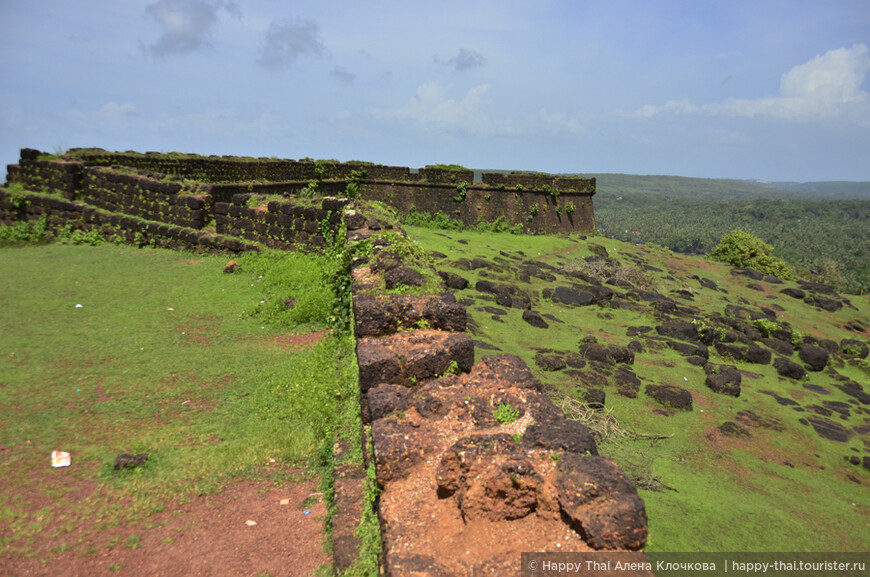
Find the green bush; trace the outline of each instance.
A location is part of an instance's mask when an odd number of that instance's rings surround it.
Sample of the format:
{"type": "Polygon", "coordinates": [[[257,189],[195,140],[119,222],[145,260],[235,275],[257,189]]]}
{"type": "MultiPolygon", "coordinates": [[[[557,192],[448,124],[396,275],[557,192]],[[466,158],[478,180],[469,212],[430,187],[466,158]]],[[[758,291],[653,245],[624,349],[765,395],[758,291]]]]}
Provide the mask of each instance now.
{"type": "Polygon", "coordinates": [[[722,237],[717,247],[707,256],[712,259],[730,264],[734,266],[752,269],[784,279],[794,279],[794,274],[784,261],[772,255],[772,247],[754,235],[740,230],[733,230],[722,237]]]}

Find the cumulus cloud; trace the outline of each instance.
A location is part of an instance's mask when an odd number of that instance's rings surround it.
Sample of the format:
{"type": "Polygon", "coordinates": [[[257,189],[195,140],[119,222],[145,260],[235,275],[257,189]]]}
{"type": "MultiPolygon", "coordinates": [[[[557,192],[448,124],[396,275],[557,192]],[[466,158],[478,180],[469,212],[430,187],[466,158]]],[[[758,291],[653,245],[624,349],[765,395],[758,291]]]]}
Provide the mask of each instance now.
{"type": "Polygon", "coordinates": [[[349,85],[353,84],[356,79],[356,75],[348,71],[345,67],[337,66],[329,74],[344,84],[349,85]]]}
{"type": "Polygon", "coordinates": [[[160,0],[146,6],[146,13],[157,21],[163,29],[161,37],[148,47],[151,53],[158,56],[191,52],[209,44],[211,32],[217,20],[219,13],[222,9],[232,16],[240,19],[241,13],[237,5],[232,2],[207,2],[203,0],[160,0]]]}
{"type": "Polygon", "coordinates": [[[328,53],[319,36],[319,27],[313,20],[305,18],[295,18],[282,20],[273,22],[266,33],[265,42],[258,62],[264,67],[270,69],[279,69],[295,61],[299,56],[306,55],[321,57],[328,53]]]}
{"type": "Polygon", "coordinates": [[[864,126],[870,126],[870,93],[862,90],[861,86],[870,70],[870,51],[866,45],[861,44],[848,48],[841,48],[829,51],[793,68],[781,76],[779,95],[752,99],[732,99],[719,103],[696,105],[687,100],[675,100],[662,105],[647,105],[626,115],[646,119],[661,114],[683,114],[706,113],[711,115],[752,118],[761,116],[800,121],[830,119],[841,115],[864,126]]]}
{"type": "Polygon", "coordinates": [[[451,67],[458,71],[464,71],[483,66],[485,62],[483,55],[478,52],[464,48],[460,48],[457,55],[443,62],[436,54],[434,61],[438,64],[451,67]]]}

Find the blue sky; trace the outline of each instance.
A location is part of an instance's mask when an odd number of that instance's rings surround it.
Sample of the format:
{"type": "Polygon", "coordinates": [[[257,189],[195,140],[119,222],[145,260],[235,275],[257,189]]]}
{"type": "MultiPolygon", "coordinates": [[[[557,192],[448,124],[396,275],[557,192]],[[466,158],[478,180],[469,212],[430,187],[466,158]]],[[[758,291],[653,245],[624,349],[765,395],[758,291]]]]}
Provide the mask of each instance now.
{"type": "Polygon", "coordinates": [[[71,147],[98,146],[106,149],[356,160],[415,167],[433,163],[457,163],[472,167],[579,173],[611,172],[784,180],[870,180],[870,2],[863,0],[595,1],[496,0],[351,2],[172,0],[4,1],[0,1],[0,164],[16,162],[21,146],[53,151],[71,147]]]}

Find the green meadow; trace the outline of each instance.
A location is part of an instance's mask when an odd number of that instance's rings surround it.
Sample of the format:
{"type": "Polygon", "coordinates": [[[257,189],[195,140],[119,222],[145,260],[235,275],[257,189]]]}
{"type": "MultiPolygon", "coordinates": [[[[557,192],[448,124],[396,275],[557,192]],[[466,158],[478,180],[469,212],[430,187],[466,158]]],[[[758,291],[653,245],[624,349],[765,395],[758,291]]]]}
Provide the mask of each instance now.
{"type": "Polygon", "coordinates": [[[226,257],[109,245],[91,246],[50,244],[0,248],[0,453],[0,554],[45,555],[45,550],[90,553],[106,544],[100,532],[107,527],[146,525],[148,516],[203,494],[219,492],[238,479],[258,480],[276,484],[322,475],[326,491],[331,480],[326,473],[337,424],[359,419],[353,338],[330,333],[327,322],[333,311],[332,261],[322,256],[267,252],[240,257],[234,274],[223,273],[226,257]],[[119,453],[148,454],[145,466],[115,471],[113,462],[119,453]],[[71,453],[71,467],[52,470],[48,457],[56,449],[71,453]],[[89,529],[72,540],[73,529],[84,523],[89,529]]]}

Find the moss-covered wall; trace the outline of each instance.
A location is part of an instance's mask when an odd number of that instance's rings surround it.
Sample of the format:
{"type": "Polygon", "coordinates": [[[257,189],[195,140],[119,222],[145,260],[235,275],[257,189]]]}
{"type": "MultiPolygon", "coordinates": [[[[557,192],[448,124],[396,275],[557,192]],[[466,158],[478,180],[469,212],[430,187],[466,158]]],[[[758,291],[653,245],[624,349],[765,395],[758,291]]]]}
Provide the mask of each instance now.
{"type": "MultiPolygon", "coordinates": [[[[592,197],[595,193],[596,180],[539,173],[482,173],[478,183],[472,170],[435,166],[412,172],[408,167],[394,167],[355,162],[267,159],[128,152],[116,153],[95,149],[74,149],[61,157],[53,157],[32,149],[22,149],[20,163],[8,167],[8,182],[22,182],[29,190],[58,191],[67,199],[82,199],[93,205],[135,216],[200,229],[219,213],[216,205],[233,205],[236,195],[249,193],[292,196],[300,195],[312,182],[316,183],[318,195],[343,195],[348,182],[357,182],[362,199],[382,201],[403,213],[414,211],[435,214],[440,212],[470,225],[483,221],[491,222],[500,219],[511,225],[520,225],[529,233],[595,232],[592,197]]],[[[230,215],[228,206],[221,218],[241,218],[235,229],[249,232],[251,216],[230,215]]],[[[266,236],[276,242],[286,242],[293,235],[286,230],[266,236]]],[[[261,221],[260,226],[275,227],[277,223],[261,221]]],[[[296,228],[294,233],[309,232],[296,228]]]]}

